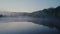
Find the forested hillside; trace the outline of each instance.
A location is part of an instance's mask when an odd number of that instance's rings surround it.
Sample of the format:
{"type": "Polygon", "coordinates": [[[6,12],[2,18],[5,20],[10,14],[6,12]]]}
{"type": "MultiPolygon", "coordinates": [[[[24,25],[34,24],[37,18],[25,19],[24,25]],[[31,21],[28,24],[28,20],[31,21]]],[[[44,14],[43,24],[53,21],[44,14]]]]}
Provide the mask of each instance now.
{"type": "Polygon", "coordinates": [[[31,14],[32,17],[43,18],[50,18],[55,17],[56,18],[60,18],[60,6],[59,6],[55,8],[50,8],[46,9],[33,12],[31,14]]]}

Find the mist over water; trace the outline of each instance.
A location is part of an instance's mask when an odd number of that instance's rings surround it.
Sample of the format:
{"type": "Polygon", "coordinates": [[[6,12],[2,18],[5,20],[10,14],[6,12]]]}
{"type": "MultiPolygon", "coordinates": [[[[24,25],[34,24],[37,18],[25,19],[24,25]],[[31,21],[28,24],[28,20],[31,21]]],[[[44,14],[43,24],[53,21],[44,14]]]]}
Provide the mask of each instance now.
{"type": "Polygon", "coordinates": [[[0,0],[0,34],[60,34],[60,0],[0,0]],[[49,7],[50,7],[50,8],[49,9],[49,7]]]}
{"type": "MultiPolygon", "coordinates": [[[[39,18],[26,17],[9,17],[7,18],[0,18],[0,34],[55,34],[60,33],[60,29],[59,31],[58,29],[54,27],[52,28],[48,26],[43,25],[37,22],[38,23],[33,23],[39,20],[39,18]]],[[[44,19],[41,18],[41,21],[38,22],[40,22],[44,19]]]]}

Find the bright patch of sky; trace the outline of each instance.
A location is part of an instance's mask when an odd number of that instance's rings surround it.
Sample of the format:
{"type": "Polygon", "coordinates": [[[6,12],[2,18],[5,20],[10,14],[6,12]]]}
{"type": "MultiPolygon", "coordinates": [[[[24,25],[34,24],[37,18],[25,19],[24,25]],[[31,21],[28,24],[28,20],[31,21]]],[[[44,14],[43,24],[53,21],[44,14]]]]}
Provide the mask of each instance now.
{"type": "Polygon", "coordinates": [[[0,11],[4,11],[15,12],[31,12],[40,10],[51,7],[55,7],[60,6],[60,0],[0,0],[0,11]]]}

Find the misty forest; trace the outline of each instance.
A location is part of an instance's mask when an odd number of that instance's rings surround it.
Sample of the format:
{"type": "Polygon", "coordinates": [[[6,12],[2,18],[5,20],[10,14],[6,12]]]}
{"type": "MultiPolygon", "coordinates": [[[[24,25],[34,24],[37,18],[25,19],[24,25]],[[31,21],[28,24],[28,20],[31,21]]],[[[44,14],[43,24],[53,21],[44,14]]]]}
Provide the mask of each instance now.
{"type": "Polygon", "coordinates": [[[2,14],[2,13],[0,14],[0,18],[3,18],[4,17],[6,18],[6,17],[20,17],[23,16],[23,17],[32,17],[32,18],[39,18],[35,20],[33,19],[32,22],[37,23],[37,24],[42,24],[47,26],[55,27],[60,29],[60,6],[56,7],[56,8],[47,8],[48,9],[39,10],[31,13],[26,13],[26,12],[25,13],[22,13],[22,12],[11,12],[10,14],[9,12],[5,12],[9,14],[2,14]],[[42,20],[42,23],[38,21],[41,20],[42,17],[43,20],[42,20]],[[44,21],[45,19],[47,19],[46,21],[44,21]],[[46,22],[45,24],[44,22],[46,22]],[[56,20],[54,21],[54,20],[56,20]],[[56,21],[56,22],[55,22],[56,21]]]}
{"type": "Polygon", "coordinates": [[[0,0],[0,34],[60,34],[60,0],[0,0]]]}
{"type": "MultiPolygon", "coordinates": [[[[35,11],[31,13],[27,13],[27,12],[0,12],[0,21],[2,18],[10,18],[11,19],[11,18],[18,18],[18,19],[22,17],[22,18],[25,18],[25,17],[29,19],[27,19],[28,22],[31,22],[35,24],[43,25],[49,27],[49,28],[56,28],[56,29],[60,30],[60,6],[56,7],[56,8],[47,8],[48,9],[38,10],[38,11],[35,11]],[[28,17],[29,17],[29,18],[28,17]]],[[[20,22],[20,20],[15,19],[15,22],[16,22],[16,20],[20,22]]],[[[35,33],[33,30],[31,33],[33,33],[33,32],[35,33]]],[[[36,31],[36,33],[40,33],[36,31]]],[[[59,32],[56,32],[56,33],[59,33],[59,32]]],[[[25,21],[26,19],[25,20],[23,19],[25,21]]],[[[6,21],[4,20],[4,21],[6,21]]],[[[9,21],[8,21],[9,22],[9,21]]],[[[11,22],[11,21],[10,21],[11,22]]]]}

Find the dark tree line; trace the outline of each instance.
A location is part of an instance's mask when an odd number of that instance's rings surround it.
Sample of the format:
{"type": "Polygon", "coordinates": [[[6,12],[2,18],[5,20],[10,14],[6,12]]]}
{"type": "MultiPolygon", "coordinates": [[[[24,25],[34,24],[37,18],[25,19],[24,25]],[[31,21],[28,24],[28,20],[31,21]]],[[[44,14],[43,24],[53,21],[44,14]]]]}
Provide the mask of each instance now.
{"type": "MultiPolygon", "coordinates": [[[[53,17],[58,18],[60,19],[60,6],[59,6],[55,8],[50,8],[37,11],[30,13],[24,13],[21,15],[26,16],[39,18],[53,18],[51,17],[55,18],[53,17]]],[[[7,16],[5,15],[0,14],[0,18],[1,17],[7,16]]]]}
{"type": "Polygon", "coordinates": [[[6,17],[6,15],[0,14],[0,17],[6,17]]]}
{"type": "Polygon", "coordinates": [[[3,17],[3,15],[0,15],[0,17],[3,17]]]}
{"type": "Polygon", "coordinates": [[[60,6],[59,6],[55,8],[50,8],[46,9],[33,12],[31,14],[32,17],[42,18],[46,18],[53,17],[60,18],[60,6]]]}
{"type": "Polygon", "coordinates": [[[41,18],[43,18],[43,20],[41,21],[38,19],[34,20],[36,21],[32,20],[32,22],[36,24],[40,24],[41,26],[41,24],[45,26],[51,27],[52,28],[56,28],[60,30],[60,6],[59,6],[55,8],[50,8],[46,9],[33,12],[31,14],[32,17],[41,18]],[[44,18],[50,18],[51,18],[51,22],[50,19],[49,20],[48,22],[48,20],[44,20],[44,18]],[[58,19],[53,19],[52,21],[52,18],[56,18],[58,19]]]}

